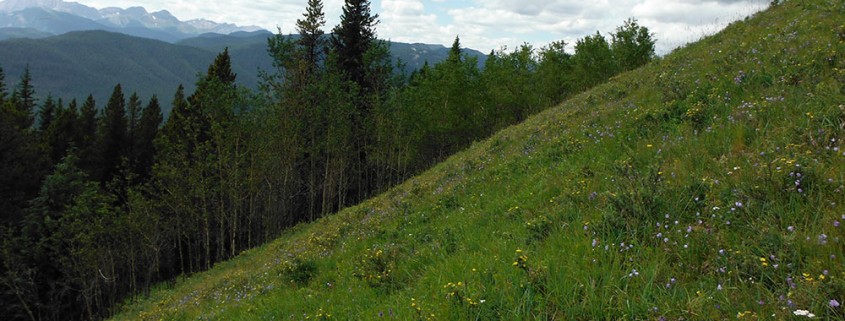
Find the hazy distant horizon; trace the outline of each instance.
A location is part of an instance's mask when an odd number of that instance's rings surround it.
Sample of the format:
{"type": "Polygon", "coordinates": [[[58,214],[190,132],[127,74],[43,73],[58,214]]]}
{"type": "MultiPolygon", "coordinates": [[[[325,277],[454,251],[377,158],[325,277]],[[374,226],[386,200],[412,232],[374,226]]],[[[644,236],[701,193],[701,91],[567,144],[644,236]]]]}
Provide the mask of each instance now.
{"type": "MultiPolygon", "coordinates": [[[[691,0],[682,2],[661,0],[588,1],[562,0],[555,1],[537,0],[467,0],[457,1],[435,0],[374,0],[371,7],[374,14],[379,14],[381,23],[377,27],[379,37],[400,42],[450,45],[457,34],[464,46],[484,52],[505,47],[512,49],[525,42],[541,47],[553,41],[564,40],[572,45],[578,39],[599,31],[606,36],[626,19],[632,17],[655,33],[658,54],[663,54],[676,47],[721,30],[728,24],[767,7],[769,0],[719,0],[709,1],[691,0]]],[[[295,22],[305,9],[307,0],[264,0],[213,2],[194,0],[167,1],[159,0],[75,0],[79,3],[96,8],[143,6],[149,11],[167,10],[181,20],[206,19],[221,23],[232,23],[243,26],[255,25],[273,32],[293,33],[295,22]]],[[[328,31],[339,22],[343,0],[324,0],[328,31]]]]}

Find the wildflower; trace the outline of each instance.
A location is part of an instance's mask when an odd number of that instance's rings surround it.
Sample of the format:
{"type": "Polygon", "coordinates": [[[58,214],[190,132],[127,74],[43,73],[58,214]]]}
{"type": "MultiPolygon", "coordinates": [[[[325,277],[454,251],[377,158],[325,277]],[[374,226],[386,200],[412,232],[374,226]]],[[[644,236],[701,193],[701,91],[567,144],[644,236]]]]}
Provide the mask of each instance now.
{"type": "Polygon", "coordinates": [[[717,285],[717,290],[720,291],[724,290],[723,289],[722,285],[720,284],[717,285]]]}
{"type": "Polygon", "coordinates": [[[840,226],[840,222],[838,221],[834,221],[833,224],[834,227],[838,227],[840,226]]]}
{"type": "Polygon", "coordinates": [[[840,304],[837,300],[833,299],[829,302],[830,307],[835,308],[840,306],[840,304]]]}
{"type": "Polygon", "coordinates": [[[828,236],[825,234],[820,234],[818,237],[818,243],[822,245],[827,244],[828,240],[828,236]]]}
{"type": "Polygon", "coordinates": [[[790,225],[790,226],[787,227],[787,229],[789,232],[793,232],[795,231],[795,227],[790,225]]]}
{"type": "Polygon", "coordinates": [[[801,309],[793,311],[793,314],[797,316],[805,316],[809,318],[814,318],[815,316],[815,315],[807,310],[802,310],[801,309]]]}

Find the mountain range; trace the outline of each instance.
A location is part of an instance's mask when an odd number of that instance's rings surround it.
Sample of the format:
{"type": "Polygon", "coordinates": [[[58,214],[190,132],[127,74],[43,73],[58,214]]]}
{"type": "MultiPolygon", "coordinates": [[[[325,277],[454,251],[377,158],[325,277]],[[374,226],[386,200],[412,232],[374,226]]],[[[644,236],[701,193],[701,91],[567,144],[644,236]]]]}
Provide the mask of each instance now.
{"type": "Polygon", "coordinates": [[[73,31],[92,30],[102,30],[113,31],[136,36],[172,42],[211,32],[224,34],[241,31],[254,31],[262,29],[255,26],[242,27],[232,24],[215,22],[203,19],[181,21],[165,10],[150,13],[144,7],[132,7],[124,9],[112,7],[97,9],[74,2],[66,2],[59,0],[5,0],[0,3],[0,27],[30,29],[57,35],[73,31]]]}
{"type": "MultiPolygon", "coordinates": [[[[180,21],[167,11],[149,12],[143,7],[94,9],[77,3],[58,0],[8,0],[0,2],[0,67],[4,69],[7,88],[13,88],[28,65],[37,96],[43,99],[48,95],[67,101],[71,99],[83,100],[91,93],[101,106],[107,101],[115,85],[120,82],[125,92],[137,92],[144,100],[156,94],[164,103],[165,113],[169,108],[169,102],[177,87],[182,83],[190,93],[198,74],[204,71],[218,53],[228,48],[239,83],[254,90],[259,84],[259,70],[272,70],[272,61],[267,52],[267,40],[274,33],[255,27],[240,27],[233,24],[219,23],[201,19],[180,21]]],[[[441,45],[396,43],[391,42],[390,47],[394,60],[404,62],[406,71],[417,69],[427,63],[434,64],[448,57],[449,48],[441,45]]],[[[465,53],[478,58],[479,65],[483,65],[486,55],[466,48],[465,53]]]]}

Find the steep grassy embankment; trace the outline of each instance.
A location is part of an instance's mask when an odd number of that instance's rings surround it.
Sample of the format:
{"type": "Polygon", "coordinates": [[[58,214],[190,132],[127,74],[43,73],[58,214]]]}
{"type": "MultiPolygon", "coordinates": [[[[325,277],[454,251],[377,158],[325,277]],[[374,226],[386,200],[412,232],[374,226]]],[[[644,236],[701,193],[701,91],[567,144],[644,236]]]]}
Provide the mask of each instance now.
{"type": "Polygon", "coordinates": [[[845,311],[834,303],[845,303],[845,226],[838,226],[845,218],[845,129],[845,4],[841,1],[804,1],[792,0],[732,25],[722,32],[677,51],[657,63],[626,74],[475,145],[429,171],[376,198],[315,223],[298,226],[274,242],[169,287],[155,290],[149,298],[129,306],[115,319],[207,319],[236,320],[317,319],[364,320],[384,318],[450,320],[473,319],[625,320],[804,319],[794,311],[802,309],[826,319],[842,319],[845,311]]]}

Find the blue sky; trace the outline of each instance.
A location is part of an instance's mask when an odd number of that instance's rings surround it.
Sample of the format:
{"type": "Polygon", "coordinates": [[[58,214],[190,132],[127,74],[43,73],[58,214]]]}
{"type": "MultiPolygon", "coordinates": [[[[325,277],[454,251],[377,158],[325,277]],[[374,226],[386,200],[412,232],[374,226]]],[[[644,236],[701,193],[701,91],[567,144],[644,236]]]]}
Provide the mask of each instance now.
{"type": "MultiPolygon", "coordinates": [[[[572,45],[578,39],[598,31],[607,36],[626,19],[633,17],[656,34],[658,53],[665,53],[676,47],[718,31],[729,23],[765,8],[770,1],[765,0],[575,0],[372,0],[373,12],[379,14],[381,23],[377,28],[379,37],[396,41],[450,45],[458,34],[464,46],[485,52],[506,48],[510,50],[525,42],[541,47],[553,41],[563,40],[572,45]]],[[[97,8],[112,6],[123,7],[142,6],[151,11],[166,9],[182,20],[201,18],[244,25],[255,25],[275,32],[279,28],[285,33],[294,32],[294,23],[304,10],[307,0],[260,0],[238,1],[166,0],[75,0],[80,3],[97,8]]],[[[343,0],[324,0],[328,30],[338,23],[343,0]]]]}

